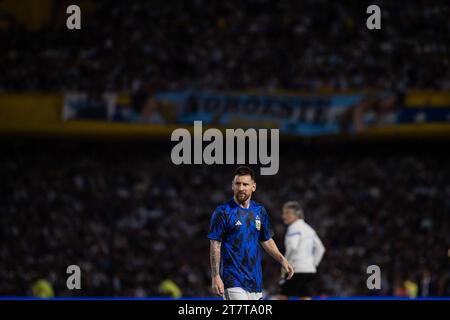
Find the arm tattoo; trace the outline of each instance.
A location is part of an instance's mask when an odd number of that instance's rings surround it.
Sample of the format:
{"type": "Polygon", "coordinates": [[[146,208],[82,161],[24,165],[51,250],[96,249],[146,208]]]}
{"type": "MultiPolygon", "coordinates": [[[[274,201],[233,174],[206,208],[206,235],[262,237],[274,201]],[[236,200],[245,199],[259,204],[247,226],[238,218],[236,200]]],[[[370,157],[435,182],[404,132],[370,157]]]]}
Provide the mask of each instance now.
{"type": "Polygon", "coordinates": [[[210,249],[210,258],[211,270],[212,276],[214,276],[219,275],[220,269],[220,258],[221,244],[219,241],[211,240],[210,249]]]}

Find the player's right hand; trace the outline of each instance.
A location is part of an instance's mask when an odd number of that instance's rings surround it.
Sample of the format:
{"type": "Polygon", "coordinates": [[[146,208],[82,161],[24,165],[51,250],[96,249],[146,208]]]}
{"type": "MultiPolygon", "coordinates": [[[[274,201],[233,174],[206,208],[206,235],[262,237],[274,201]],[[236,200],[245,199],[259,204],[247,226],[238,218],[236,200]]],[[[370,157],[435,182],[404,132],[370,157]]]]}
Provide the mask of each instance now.
{"type": "Polygon", "coordinates": [[[292,265],[285,259],[283,259],[282,263],[281,263],[285,273],[287,274],[286,280],[290,280],[292,277],[294,273],[294,269],[292,265]]]}
{"type": "Polygon", "coordinates": [[[217,275],[212,277],[212,289],[215,295],[223,296],[224,292],[224,285],[220,275],[217,275]]]}

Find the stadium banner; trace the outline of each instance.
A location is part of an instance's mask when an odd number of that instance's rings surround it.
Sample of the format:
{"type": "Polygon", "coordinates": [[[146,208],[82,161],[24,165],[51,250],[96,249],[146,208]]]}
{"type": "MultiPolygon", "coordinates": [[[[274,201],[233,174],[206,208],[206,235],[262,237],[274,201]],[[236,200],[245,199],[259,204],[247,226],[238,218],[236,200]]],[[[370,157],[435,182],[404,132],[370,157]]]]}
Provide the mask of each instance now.
{"type": "Polygon", "coordinates": [[[362,96],[357,94],[349,95],[314,96],[288,95],[257,95],[221,93],[202,91],[164,91],[156,93],[140,106],[133,105],[134,98],[130,99],[130,105],[117,104],[115,94],[107,94],[92,96],[87,94],[73,93],[65,95],[63,110],[63,120],[92,120],[115,121],[134,123],[170,123],[184,125],[192,125],[194,120],[201,120],[205,125],[226,127],[279,128],[282,133],[286,134],[312,136],[317,135],[337,134],[342,131],[342,124],[348,116],[348,112],[361,100],[362,96]]]}
{"type": "Polygon", "coordinates": [[[368,129],[407,124],[430,123],[441,123],[450,124],[450,107],[409,107],[405,108],[399,107],[399,100],[394,94],[382,92],[370,95],[354,93],[350,94],[311,95],[299,94],[282,94],[272,95],[187,90],[183,91],[159,91],[140,99],[135,98],[132,94],[128,99],[118,98],[118,94],[108,93],[95,95],[80,93],[65,94],[62,116],[64,120],[88,120],[146,124],[168,124],[186,126],[192,126],[194,121],[202,121],[204,125],[225,128],[279,128],[282,134],[305,137],[361,133],[368,129]]]}
{"type": "Polygon", "coordinates": [[[189,124],[196,120],[200,120],[207,125],[213,125],[229,127],[279,128],[282,133],[286,134],[307,136],[337,134],[342,130],[341,126],[351,108],[361,100],[362,95],[301,96],[303,95],[274,95],[234,94],[203,91],[186,91],[184,92],[169,92],[160,94],[159,99],[174,102],[178,107],[177,121],[181,124],[189,124]]]}
{"type": "Polygon", "coordinates": [[[276,95],[234,94],[200,91],[186,91],[182,92],[160,92],[157,96],[157,101],[168,101],[177,106],[177,123],[184,124],[192,124],[194,120],[202,120],[204,124],[231,127],[279,128],[281,133],[300,136],[309,136],[332,135],[344,133],[355,134],[370,128],[378,128],[406,124],[429,123],[443,123],[450,124],[450,107],[440,107],[400,108],[401,98],[392,93],[382,91],[371,95],[362,94],[300,95],[276,95]]]}

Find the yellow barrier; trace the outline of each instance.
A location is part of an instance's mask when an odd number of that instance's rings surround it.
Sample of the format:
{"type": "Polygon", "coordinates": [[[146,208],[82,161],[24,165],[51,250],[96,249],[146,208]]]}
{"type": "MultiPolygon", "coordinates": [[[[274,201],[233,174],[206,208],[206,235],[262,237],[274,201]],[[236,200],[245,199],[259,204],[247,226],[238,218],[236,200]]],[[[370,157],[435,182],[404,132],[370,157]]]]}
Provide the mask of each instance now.
{"type": "Polygon", "coordinates": [[[63,102],[63,95],[33,94],[4,94],[0,96],[0,128],[22,124],[24,125],[60,123],[61,119],[61,109],[63,102]]]}
{"type": "Polygon", "coordinates": [[[405,98],[405,105],[408,107],[450,107],[450,92],[427,91],[421,90],[412,90],[408,92],[405,98]]]}

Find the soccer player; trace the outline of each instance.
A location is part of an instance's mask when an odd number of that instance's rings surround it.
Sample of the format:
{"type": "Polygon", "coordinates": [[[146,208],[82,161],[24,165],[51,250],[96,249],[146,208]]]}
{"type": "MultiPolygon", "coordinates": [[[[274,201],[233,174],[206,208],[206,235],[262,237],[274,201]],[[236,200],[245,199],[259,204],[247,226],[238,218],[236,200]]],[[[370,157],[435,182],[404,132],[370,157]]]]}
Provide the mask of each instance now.
{"type": "Polygon", "coordinates": [[[261,264],[262,254],[261,245],[267,253],[280,263],[287,274],[288,279],[294,274],[293,268],[288,262],[286,258],[281,254],[272,238],[273,234],[266,209],[260,204],[250,199],[256,189],[255,174],[249,167],[243,166],[236,169],[232,183],[232,189],[234,193],[233,199],[217,207],[212,215],[208,237],[210,241],[210,257],[212,276],[212,291],[226,300],[262,300],[262,268],[261,264]]]}
{"type": "Polygon", "coordinates": [[[288,226],[285,238],[285,246],[286,250],[285,255],[288,260],[295,268],[295,272],[291,280],[289,277],[280,281],[281,288],[279,298],[281,300],[286,299],[290,296],[294,296],[298,297],[307,298],[311,297],[311,291],[318,266],[320,263],[325,252],[325,249],[315,230],[304,221],[304,213],[299,203],[295,201],[287,201],[283,207],[282,218],[284,223],[288,226]]]}

